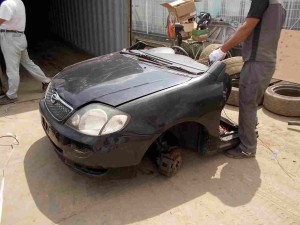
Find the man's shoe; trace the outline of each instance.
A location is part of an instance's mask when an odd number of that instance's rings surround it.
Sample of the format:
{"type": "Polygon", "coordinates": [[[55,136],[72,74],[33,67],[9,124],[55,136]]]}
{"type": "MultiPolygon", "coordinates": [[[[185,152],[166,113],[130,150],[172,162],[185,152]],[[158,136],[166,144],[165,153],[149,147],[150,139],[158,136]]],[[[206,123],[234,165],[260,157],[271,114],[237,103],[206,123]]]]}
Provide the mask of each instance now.
{"type": "Polygon", "coordinates": [[[42,83],[42,90],[45,91],[46,91],[49,84],[50,83],[42,83]]]}
{"type": "Polygon", "coordinates": [[[225,151],[224,155],[225,154],[228,157],[238,159],[246,158],[250,158],[255,157],[256,153],[252,153],[243,151],[238,147],[236,147],[236,148],[225,151]]]}
{"type": "Polygon", "coordinates": [[[4,97],[0,99],[0,105],[4,105],[17,102],[19,100],[17,98],[13,99],[11,99],[6,96],[4,96],[4,97]]]}

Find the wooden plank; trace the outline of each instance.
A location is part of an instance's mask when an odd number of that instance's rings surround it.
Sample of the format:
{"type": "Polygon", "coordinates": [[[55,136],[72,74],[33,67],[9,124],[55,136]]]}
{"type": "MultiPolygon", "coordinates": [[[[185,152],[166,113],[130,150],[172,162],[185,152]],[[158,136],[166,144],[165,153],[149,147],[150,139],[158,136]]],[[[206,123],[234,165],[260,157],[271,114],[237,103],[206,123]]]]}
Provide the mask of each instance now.
{"type": "Polygon", "coordinates": [[[287,81],[294,83],[300,84],[300,31],[296,30],[282,30],[277,52],[277,61],[276,70],[273,77],[280,80],[287,81]]]}

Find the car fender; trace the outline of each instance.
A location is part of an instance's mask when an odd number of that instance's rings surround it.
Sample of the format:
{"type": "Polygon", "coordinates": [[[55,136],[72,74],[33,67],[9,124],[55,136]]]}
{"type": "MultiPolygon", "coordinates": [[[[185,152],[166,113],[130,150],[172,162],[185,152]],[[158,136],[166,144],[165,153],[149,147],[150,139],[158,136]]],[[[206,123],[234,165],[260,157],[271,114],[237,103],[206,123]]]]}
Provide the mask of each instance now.
{"type": "MultiPolygon", "coordinates": [[[[131,135],[132,139],[139,137],[145,137],[144,149],[139,148],[136,154],[137,160],[141,160],[143,156],[154,141],[162,134],[169,129],[181,123],[188,122],[195,122],[203,125],[211,136],[218,137],[219,133],[219,125],[221,116],[221,112],[226,102],[227,93],[224,94],[224,90],[229,88],[230,84],[229,80],[225,73],[225,66],[221,63],[217,63],[209,70],[204,74],[180,85],[152,94],[120,106],[118,108],[131,116],[130,122],[122,132],[131,135]]],[[[135,148],[133,151],[137,151],[135,148]]]]}

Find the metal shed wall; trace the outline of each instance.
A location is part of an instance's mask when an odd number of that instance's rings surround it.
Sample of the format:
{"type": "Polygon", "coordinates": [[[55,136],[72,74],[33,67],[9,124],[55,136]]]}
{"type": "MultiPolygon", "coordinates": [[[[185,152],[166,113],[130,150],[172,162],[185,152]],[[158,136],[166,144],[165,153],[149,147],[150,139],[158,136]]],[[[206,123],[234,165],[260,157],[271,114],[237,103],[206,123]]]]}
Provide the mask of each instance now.
{"type": "Polygon", "coordinates": [[[49,12],[50,28],[51,32],[55,34],[79,48],[96,55],[101,55],[121,50],[129,45],[129,30],[130,22],[129,18],[130,10],[130,1],[126,0],[51,0],[49,12]]]}

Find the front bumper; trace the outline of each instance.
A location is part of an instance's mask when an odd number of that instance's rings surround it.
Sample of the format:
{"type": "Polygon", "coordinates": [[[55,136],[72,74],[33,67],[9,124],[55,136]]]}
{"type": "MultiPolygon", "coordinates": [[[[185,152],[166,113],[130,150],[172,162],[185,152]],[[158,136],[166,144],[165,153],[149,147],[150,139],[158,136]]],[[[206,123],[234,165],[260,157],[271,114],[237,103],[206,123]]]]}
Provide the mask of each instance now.
{"type": "Polygon", "coordinates": [[[46,134],[55,147],[55,151],[66,164],[74,169],[84,173],[94,173],[98,174],[105,173],[107,169],[134,166],[139,164],[144,154],[147,150],[152,140],[152,136],[141,136],[123,133],[119,132],[104,136],[95,137],[82,134],[57,121],[51,116],[46,108],[44,99],[41,99],[39,105],[42,125],[46,134]]]}

